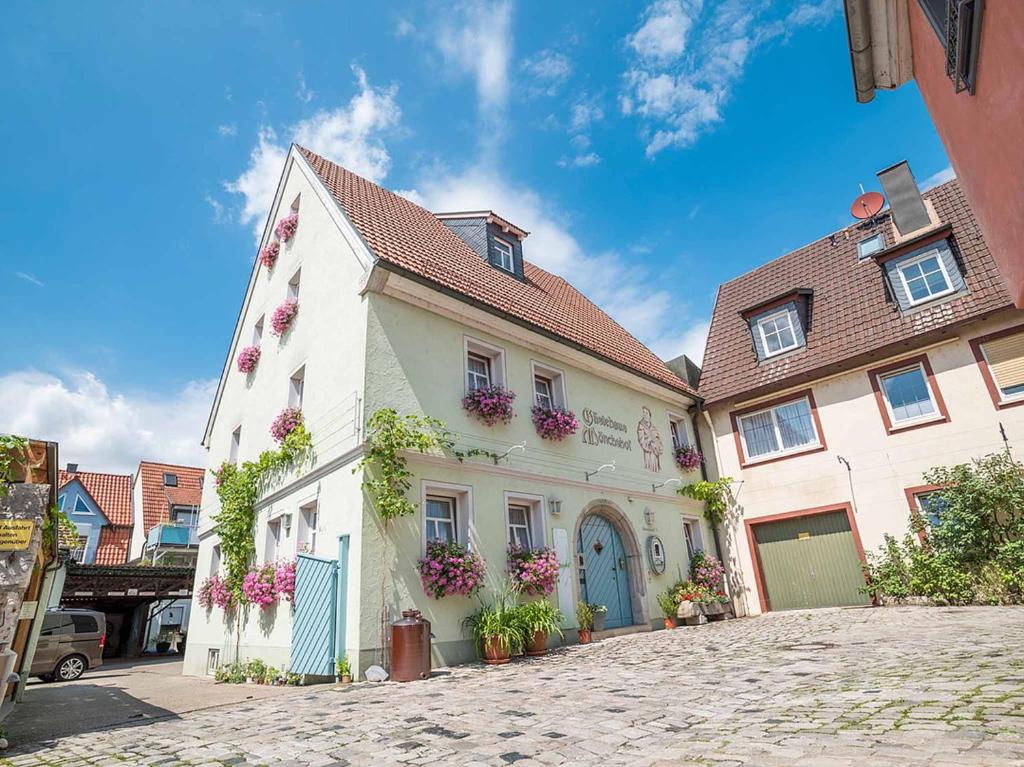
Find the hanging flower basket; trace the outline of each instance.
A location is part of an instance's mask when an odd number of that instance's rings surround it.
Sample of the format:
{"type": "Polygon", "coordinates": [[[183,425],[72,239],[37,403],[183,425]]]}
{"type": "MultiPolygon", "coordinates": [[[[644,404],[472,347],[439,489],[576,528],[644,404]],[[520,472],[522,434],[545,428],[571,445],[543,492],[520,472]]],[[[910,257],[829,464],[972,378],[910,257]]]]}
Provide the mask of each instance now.
{"type": "Polygon", "coordinates": [[[265,610],[277,600],[274,582],[275,568],[273,564],[266,564],[262,566],[253,566],[245,576],[243,580],[242,591],[246,602],[259,606],[261,610],[265,610]]]}
{"type": "Polygon", "coordinates": [[[238,356],[237,363],[238,370],[243,373],[248,374],[255,370],[259,361],[261,352],[260,347],[255,345],[242,348],[238,356]]]}
{"type": "Polygon", "coordinates": [[[491,385],[472,390],[464,396],[462,403],[465,410],[474,415],[487,426],[493,426],[499,422],[509,424],[514,416],[512,404],[516,396],[514,392],[498,385],[491,385]]]}
{"type": "Polygon", "coordinates": [[[298,311],[298,303],[296,299],[288,299],[276,308],[271,318],[271,330],[274,335],[281,336],[289,329],[298,311]]]}
{"type": "Polygon", "coordinates": [[[209,610],[214,606],[227,610],[233,605],[234,599],[233,593],[226,583],[216,574],[207,578],[202,582],[197,597],[200,605],[209,610]]]}
{"type": "Polygon", "coordinates": [[[278,443],[283,443],[288,436],[298,427],[303,424],[303,415],[301,409],[288,407],[284,409],[273,421],[270,430],[273,437],[278,443]]]}
{"type": "Polygon", "coordinates": [[[695,470],[700,466],[703,461],[703,456],[696,448],[689,446],[682,446],[675,449],[674,454],[674,458],[677,465],[683,472],[690,472],[695,470]]]}
{"type": "Polygon", "coordinates": [[[566,437],[575,433],[578,428],[578,420],[572,411],[557,407],[545,408],[535,405],[531,410],[532,420],[537,432],[542,438],[559,441],[566,437]]]}
{"type": "Polygon", "coordinates": [[[548,595],[554,591],[559,575],[559,566],[554,549],[542,547],[530,550],[514,544],[508,549],[508,567],[511,580],[515,583],[528,595],[548,595]]]}
{"type": "Polygon", "coordinates": [[[419,560],[418,566],[424,591],[429,596],[436,599],[454,595],[471,596],[482,588],[486,569],[484,560],[479,556],[457,542],[444,542],[436,540],[428,543],[425,556],[419,560]]]}
{"type": "Polygon", "coordinates": [[[275,233],[280,240],[284,242],[290,241],[294,236],[297,230],[298,224],[298,213],[292,213],[279,221],[275,229],[275,233]]]}
{"type": "Polygon", "coordinates": [[[294,599],[296,576],[296,569],[297,563],[295,559],[277,561],[275,565],[274,582],[274,586],[276,595],[290,602],[294,599]]]}
{"type": "Polygon", "coordinates": [[[280,244],[278,240],[272,240],[260,251],[259,258],[262,265],[268,269],[272,269],[276,263],[280,252],[280,244]]]}

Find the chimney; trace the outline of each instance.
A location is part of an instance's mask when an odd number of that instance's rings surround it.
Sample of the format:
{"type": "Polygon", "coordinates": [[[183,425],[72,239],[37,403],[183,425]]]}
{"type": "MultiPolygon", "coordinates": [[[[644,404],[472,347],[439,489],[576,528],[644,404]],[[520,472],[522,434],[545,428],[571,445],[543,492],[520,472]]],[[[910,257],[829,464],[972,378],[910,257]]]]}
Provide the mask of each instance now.
{"type": "Polygon", "coordinates": [[[66,467],[66,471],[71,474],[77,473],[78,469],[78,463],[67,463],[66,467]]]}
{"type": "Polygon", "coordinates": [[[901,238],[905,238],[912,234],[929,227],[934,223],[906,161],[902,161],[877,173],[878,178],[888,199],[894,224],[901,238]]]}

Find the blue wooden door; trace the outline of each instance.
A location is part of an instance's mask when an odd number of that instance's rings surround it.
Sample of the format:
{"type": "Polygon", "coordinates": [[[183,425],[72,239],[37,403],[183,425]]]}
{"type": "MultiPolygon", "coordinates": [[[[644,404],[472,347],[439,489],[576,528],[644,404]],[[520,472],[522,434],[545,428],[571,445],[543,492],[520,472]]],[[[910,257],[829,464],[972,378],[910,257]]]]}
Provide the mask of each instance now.
{"type": "Polygon", "coordinates": [[[588,602],[607,606],[605,628],[614,628],[633,624],[627,559],[619,534],[608,520],[598,515],[591,515],[584,520],[581,526],[578,543],[578,551],[583,555],[585,576],[584,585],[584,598],[588,602]]]}
{"type": "Polygon", "coordinates": [[[335,622],[337,573],[338,567],[336,561],[300,554],[297,559],[290,665],[291,672],[316,676],[335,676],[336,635],[335,622]]]}

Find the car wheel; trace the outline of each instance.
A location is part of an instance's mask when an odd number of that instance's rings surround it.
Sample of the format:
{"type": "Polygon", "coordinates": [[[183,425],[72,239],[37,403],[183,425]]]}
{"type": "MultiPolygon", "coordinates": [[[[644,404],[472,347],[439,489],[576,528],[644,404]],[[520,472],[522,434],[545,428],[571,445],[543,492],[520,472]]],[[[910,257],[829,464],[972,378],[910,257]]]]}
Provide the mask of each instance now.
{"type": "Polygon", "coordinates": [[[79,655],[72,655],[62,660],[55,670],[55,675],[58,680],[63,681],[72,681],[81,677],[86,667],[86,662],[83,656],[79,655]]]}

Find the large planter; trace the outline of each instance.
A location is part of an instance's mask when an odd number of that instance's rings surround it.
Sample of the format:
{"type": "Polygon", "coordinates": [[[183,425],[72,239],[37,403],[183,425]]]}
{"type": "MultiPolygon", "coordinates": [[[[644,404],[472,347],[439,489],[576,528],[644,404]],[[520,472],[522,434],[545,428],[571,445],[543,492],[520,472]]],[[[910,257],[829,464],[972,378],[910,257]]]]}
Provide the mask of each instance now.
{"type": "Polygon", "coordinates": [[[547,642],[548,636],[547,632],[542,631],[538,631],[533,634],[532,639],[526,649],[525,654],[532,657],[541,656],[547,653],[547,642]]]}
{"type": "Polygon", "coordinates": [[[489,665],[500,665],[510,663],[510,657],[508,645],[503,643],[497,637],[484,637],[483,648],[484,662],[489,665]]]}
{"type": "Polygon", "coordinates": [[[599,632],[604,630],[606,616],[606,612],[602,611],[597,611],[595,610],[593,614],[593,631],[599,632]]]}
{"type": "Polygon", "coordinates": [[[580,628],[578,634],[579,644],[589,644],[592,640],[591,629],[584,629],[580,628]]]}
{"type": "Polygon", "coordinates": [[[728,605],[724,603],[717,602],[713,603],[709,603],[701,605],[702,610],[706,616],[714,616],[726,614],[730,609],[728,605]]]}

